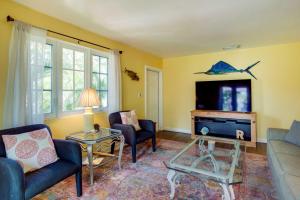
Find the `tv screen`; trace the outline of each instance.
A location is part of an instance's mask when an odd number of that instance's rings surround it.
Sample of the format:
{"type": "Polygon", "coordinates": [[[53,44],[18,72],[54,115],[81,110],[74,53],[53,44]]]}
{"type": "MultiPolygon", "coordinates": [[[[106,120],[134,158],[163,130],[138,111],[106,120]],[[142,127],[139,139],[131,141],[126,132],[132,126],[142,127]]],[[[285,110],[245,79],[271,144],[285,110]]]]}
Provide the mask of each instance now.
{"type": "Polygon", "coordinates": [[[211,110],[226,111],[247,112],[251,112],[251,79],[245,80],[235,80],[213,81],[202,81],[196,82],[196,109],[201,110],[211,110]]]}

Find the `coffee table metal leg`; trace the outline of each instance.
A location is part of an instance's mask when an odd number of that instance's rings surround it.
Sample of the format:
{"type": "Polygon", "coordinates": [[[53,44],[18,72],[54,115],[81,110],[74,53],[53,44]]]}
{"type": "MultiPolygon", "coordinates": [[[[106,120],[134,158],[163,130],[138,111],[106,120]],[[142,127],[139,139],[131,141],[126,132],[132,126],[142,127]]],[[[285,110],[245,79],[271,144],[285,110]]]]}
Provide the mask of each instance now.
{"type": "Polygon", "coordinates": [[[90,185],[93,185],[93,146],[92,144],[88,144],[87,147],[87,151],[88,157],[89,167],[90,181],[90,185]]]}
{"type": "Polygon", "coordinates": [[[124,142],[125,140],[123,135],[122,135],[119,137],[120,141],[119,154],[118,158],[118,162],[119,170],[121,170],[121,161],[123,150],[124,142]]]}
{"type": "Polygon", "coordinates": [[[221,187],[222,187],[223,191],[222,199],[225,200],[234,200],[235,198],[234,192],[231,184],[229,187],[227,184],[220,183],[221,187]]]}
{"type": "Polygon", "coordinates": [[[168,180],[170,184],[171,189],[170,198],[171,199],[173,199],[175,195],[175,191],[176,183],[175,185],[176,177],[176,171],[174,170],[169,170],[167,177],[168,180]]]}

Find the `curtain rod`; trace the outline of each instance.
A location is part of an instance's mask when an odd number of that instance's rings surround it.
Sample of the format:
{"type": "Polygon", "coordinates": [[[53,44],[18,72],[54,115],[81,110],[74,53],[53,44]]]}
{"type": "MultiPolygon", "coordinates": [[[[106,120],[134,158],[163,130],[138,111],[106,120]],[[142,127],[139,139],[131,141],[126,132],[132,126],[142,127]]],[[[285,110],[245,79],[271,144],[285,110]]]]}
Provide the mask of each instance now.
{"type": "MultiPolygon", "coordinates": [[[[51,30],[36,26],[32,25],[33,27],[45,30],[52,33],[63,36],[69,38],[73,39],[78,41],[79,42],[77,43],[82,42],[96,46],[100,47],[105,49],[112,50],[111,48],[104,46],[94,43],[78,38],[64,34],[51,30]]],[[[7,22],[11,22],[16,21],[14,18],[8,15],[7,18],[7,22]]],[[[122,52],[124,51],[119,51],[120,54],[124,53],[122,52]]]]}

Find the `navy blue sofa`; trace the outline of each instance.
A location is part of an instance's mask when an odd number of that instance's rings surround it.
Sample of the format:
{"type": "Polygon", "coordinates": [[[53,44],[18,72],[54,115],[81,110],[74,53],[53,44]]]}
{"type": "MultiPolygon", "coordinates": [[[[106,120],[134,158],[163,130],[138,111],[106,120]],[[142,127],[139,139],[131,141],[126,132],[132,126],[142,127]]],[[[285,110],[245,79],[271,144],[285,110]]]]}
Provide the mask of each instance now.
{"type": "Polygon", "coordinates": [[[71,141],[53,139],[53,140],[59,160],[38,170],[24,174],[22,167],[15,161],[7,158],[4,144],[1,135],[13,135],[45,128],[47,128],[51,135],[51,131],[49,127],[43,124],[36,124],[38,125],[33,125],[8,129],[0,130],[0,200],[19,200],[30,199],[33,197],[64,179],[75,174],[77,192],[77,196],[82,196],[82,158],[80,145],[78,143],[71,141]]]}
{"type": "MultiPolygon", "coordinates": [[[[131,146],[132,150],[132,162],[135,163],[136,161],[136,148],[137,144],[141,143],[149,139],[152,139],[152,149],[154,153],[156,150],[156,128],[155,123],[151,120],[138,120],[140,126],[142,130],[138,131],[136,131],[133,125],[128,125],[122,124],[122,122],[120,112],[114,112],[116,113],[111,113],[109,116],[109,120],[111,128],[119,130],[121,130],[123,135],[124,135],[125,141],[125,142],[131,146]]],[[[127,112],[125,111],[120,111],[123,112],[127,112]]]]}

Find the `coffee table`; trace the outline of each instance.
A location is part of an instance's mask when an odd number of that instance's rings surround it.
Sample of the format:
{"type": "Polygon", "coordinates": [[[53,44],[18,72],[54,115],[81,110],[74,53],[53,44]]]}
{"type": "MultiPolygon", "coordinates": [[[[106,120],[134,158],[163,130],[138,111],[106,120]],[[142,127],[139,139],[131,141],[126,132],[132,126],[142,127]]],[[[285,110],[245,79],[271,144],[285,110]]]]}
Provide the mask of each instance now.
{"type": "Polygon", "coordinates": [[[199,136],[194,141],[189,144],[170,160],[169,162],[165,163],[169,171],[167,177],[171,187],[170,199],[173,199],[175,194],[175,189],[180,183],[180,177],[186,175],[190,175],[198,177],[203,180],[204,179],[213,181],[219,184],[223,190],[222,198],[225,200],[230,200],[235,199],[235,196],[232,185],[235,184],[239,184],[243,182],[244,153],[242,153],[243,147],[246,148],[245,146],[241,147],[240,141],[231,139],[219,138],[214,141],[211,137],[199,136]],[[206,143],[216,143],[217,146],[222,146],[222,148],[217,147],[208,149],[206,143]],[[222,145],[217,145],[219,142],[222,145]]]}
{"type": "Polygon", "coordinates": [[[93,185],[94,181],[94,174],[93,169],[108,163],[118,158],[118,165],[121,170],[121,160],[124,143],[124,137],[121,132],[122,131],[108,128],[101,128],[98,132],[91,133],[79,132],[71,134],[66,137],[67,140],[72,140],[80,143],[83,151],[87,152],[88,160],[88,165],[90,177],[90,185],[93,185]],[[98,164],[94,166],[94,155],[103,157],[103,160],[98,164]],[[119,143],[119,151],[118,156],[114,154],[115,143],[119,143]]]}

